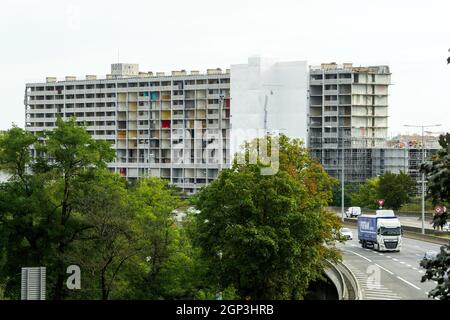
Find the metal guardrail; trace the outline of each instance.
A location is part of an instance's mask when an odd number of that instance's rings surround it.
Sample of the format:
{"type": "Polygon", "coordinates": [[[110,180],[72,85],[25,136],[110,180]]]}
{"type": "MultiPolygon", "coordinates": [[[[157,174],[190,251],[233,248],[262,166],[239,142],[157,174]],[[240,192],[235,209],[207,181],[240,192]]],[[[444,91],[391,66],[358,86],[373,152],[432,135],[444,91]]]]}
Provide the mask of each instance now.
{"type": "Polygon", "coordinates": [[[332,281],[336,288],[338,295],[338,299],[341,300],[347,300],[348,296],[348,292],[346,286],[345,281],[342,274],[338,269],[337,266],[328,260],[326,260],[326,264],[327,266],[324,271],[327,277],[332,281]]]}
{"type": "Polygon", "coordinates": [[[340,267],[341,271],[343,274],[344,279],[347,279],[349,283],[347,284],[347,288],[350,287],[352,292],[353,293],[349,295],[349,300],[361,300],[363,299],[361,286],[360,285],[355,275],[354,274],[348,267],[345,263],[341,262],[338,266],[340,267]]]}
{"type": "Polygon", "coordinates": [[[342,262],[336,264],[326,259],[326,264],[327,266],[324,271],[328,278],[332,281],[335,286],[337,290],[339,300],[362,300],[362,293],[361,288],[355,276],[351,270],[342,262]]]}

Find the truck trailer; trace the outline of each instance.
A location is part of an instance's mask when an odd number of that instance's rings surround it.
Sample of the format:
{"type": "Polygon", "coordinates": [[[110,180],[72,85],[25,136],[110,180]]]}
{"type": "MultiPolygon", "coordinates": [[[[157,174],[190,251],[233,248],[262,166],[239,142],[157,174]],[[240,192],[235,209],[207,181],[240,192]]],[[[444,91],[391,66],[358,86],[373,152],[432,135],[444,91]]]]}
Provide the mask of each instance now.
{"type": "Polygon", "coordinates": [[[377,210],[375,215],[360,215],[358,218],[358,238],[363,248],[372,248],[378,251],[400,251],[402,244],[402,231],[400,222],[392,210],[377,210]]]}

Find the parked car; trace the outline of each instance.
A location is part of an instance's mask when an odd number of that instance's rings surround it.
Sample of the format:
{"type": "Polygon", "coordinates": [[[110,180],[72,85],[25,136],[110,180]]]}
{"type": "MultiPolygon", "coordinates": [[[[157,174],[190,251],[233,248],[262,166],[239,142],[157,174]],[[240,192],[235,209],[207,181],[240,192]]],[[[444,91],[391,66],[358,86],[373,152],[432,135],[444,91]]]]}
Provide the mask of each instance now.
{"type": "Polygon", "coordinates": [[[360,215],[361,215],[361,208],[359,207],[349,207],[345,213],[347,217],[356,217],[360,215]]]}
{"type": "Polygon", "coordinates": [[[450,232],[450,222],[448,222],[443,226],[442,230],[445,231],[450,232]]]}
{"type": "Polygon", "coordinates": [[[353,238],[353,234],[351,230],[347,228],[342,228],[340,231],[341,235],[348,240],[352,240],[353,238]]]}

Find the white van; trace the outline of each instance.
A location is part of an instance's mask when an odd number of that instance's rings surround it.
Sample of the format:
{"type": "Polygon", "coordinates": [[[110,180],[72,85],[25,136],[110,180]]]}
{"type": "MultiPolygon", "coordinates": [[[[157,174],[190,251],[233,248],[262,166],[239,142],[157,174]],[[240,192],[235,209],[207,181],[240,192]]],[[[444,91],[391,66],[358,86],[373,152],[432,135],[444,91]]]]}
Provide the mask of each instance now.
{"type": "Polygon", "coordinates": [[[356,217],[360,215],[361,215],[361,208],[359,207],[349,207],[345,213],[347,217],[356,217]]]}

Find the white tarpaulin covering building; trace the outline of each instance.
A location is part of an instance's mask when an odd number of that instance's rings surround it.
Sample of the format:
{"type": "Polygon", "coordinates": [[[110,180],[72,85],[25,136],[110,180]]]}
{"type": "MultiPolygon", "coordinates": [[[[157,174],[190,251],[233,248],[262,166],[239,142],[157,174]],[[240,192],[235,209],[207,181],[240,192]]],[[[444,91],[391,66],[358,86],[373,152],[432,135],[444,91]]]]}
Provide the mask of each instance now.
{"type": "Polygon", "coordinates": [[[278,62],[272,59],[257,57],[250,57],[247,64],[236,64],[231,66],[231,103],[232,107],[231,128],[231,155],[239,150],[239,146],[245,141],[263,135],[267,132],[283,133],[292,138],[300,138],[306,141],[307,133],[307,83],[308,73],[306,61],[278,62]]]}

